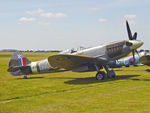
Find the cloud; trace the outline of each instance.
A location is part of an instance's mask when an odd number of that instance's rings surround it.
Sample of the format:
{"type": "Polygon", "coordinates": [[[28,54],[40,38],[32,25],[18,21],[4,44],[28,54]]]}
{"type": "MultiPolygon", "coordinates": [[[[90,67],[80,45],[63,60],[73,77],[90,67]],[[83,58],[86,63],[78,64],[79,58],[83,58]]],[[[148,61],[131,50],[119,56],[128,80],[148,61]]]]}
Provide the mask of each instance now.
{"type": "Polygon", "coordinates": [[[131,25],[135,25],[137,23],[133,20],[129,20],[128,23],[131,25]]]}
{"type": "Polygon", "coordinates": [[[48,24],[50,23],[46,22],[39,21],[38,24],[42,25],[46,26],[44,25],[50,25],[48,24]]]}
{"type": "Polygon", "coordinates": [[[136,18],[136,15],[134,14],[128,14],[124,16],[126,19],[132,19],[136,18]]]}
{"type": "Polygon", "coordinates": [[[38,15],[42,17],[49,18],[63,18],[67,16],[65,13],[58,13],[46,12],[42,9],[36,9],[38,10],[30,11],[26,11],[26,14],[31,15],[38,15]]]}
{"type": "Polygon", "coordinates": [[[24,12],[28,15],[26,16],[31,16],[32,14],[32,17],[23,17],[19,18],[19,22],[16,24],[23,24],[23,22],[32,22],[36,21],[37,24],[42,25],[49,25],[49,23],[48,22],[44,22],[40,20],[43,18],[49,18],[47,19],[52,18],[63,18],[67,16],[65,13],[60,13],[62,12],[57,13],[47,12],[42,9],[38,9],[36,10],[28,11],[24,12]],[[40,17],[42,18],[39,18],[40,17]]]}
{"type": "Polygon", "coordinates": [[[103,18],[98,19],[99,22],[106,22],[107,20],[103,18]]]}
{"type": "Polygon", "coordinates": [[[135,25],[136,24],[135,20],[136,16],[135,14],[128,14],[123,17],[128,20],[129,24],[135,25]]]}
{"type": "Polygon", "coordinates": [[[34,18],[30,17],[32,18],[22,17],[19,19],[19,21],[24,22],[31,22],[36,21],[36,18],[34,18]]]}
{"type": "Polygon", "coordinates": [[[47,18],[51,18],[55,16],[54,14],[49,12],[50,13],[41,13],[40,16],[47,18]]]}
{"type": "Polygon", "coordinates": [[[56,12],[55,17],[60,18],[66,17],[67,15],[63,13],[57,13],[56,12]]]}
{"type": "Polygon", "coordinates": [[[43,13],[45,11],[42,9],[36,9],[38,10],[30,11],[26,11],[26,14],[32,15],[39,14],[43,13]]]}
{"type": "Polygon", "coordinates": [[[48,13],[41,13],[40,16],[47,18],[63,18],[67,16],[66,14],[62,13],[57,13],[55,14],[50,12],[48,13]]]}
{"type": "Polygon", "coordinates": [[[99,11],[101,9],[99,8],[88,8],[88,10],[93,11],[99,11]]]}

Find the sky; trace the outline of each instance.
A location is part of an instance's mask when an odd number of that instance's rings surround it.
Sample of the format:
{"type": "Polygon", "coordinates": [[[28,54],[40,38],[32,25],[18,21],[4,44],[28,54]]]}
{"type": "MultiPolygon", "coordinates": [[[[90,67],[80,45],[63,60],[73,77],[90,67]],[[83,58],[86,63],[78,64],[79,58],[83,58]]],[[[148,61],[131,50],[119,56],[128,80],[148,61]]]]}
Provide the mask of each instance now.
{"type": "Polygon", "coordinates": [[[125,24],[125,21],[128,19],[132,33],[137,32],[138,34],[137,39],[142,40],[145,44],[140,48],[145,49],[150,49],[150,15],[150,0],[1,0],[0,3],[0,49],[8,49],[31,50],[64,50],[70,48],[75,48],[81,46],[88,47],[95,46],[119,40],[128,40],[128,37],[125,24]]]}

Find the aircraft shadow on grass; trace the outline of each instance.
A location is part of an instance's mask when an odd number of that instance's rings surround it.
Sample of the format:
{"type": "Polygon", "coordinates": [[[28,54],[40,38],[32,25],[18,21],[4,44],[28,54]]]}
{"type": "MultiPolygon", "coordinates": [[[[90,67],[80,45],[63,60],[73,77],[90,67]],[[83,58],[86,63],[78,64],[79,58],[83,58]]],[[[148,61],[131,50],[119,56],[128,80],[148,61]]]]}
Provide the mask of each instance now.
{"type": "Polygon", "coordinates": [[[70,84],[78,85],[81,84],[79,85],[83,84],[87,84],[100,83],[111,81],[119,80],[124,79],[128,79],[133,77],[137,77],[141,75],[118,75],[120,76],[116,76],[116,78],[111,79],[107,79],[100,81],[95,79],[95,77],[79,78],[77,78],[73,80],[70,80],[63,83],[70,84]]]}
{"type": "Polygon", "coordinates": [[[150,72],[150,69],[146,69],[147,72],[150,72]]]}
{"type": "Polygon", "coordinates": [[[138,81],[150,81],[150,79],[133,79],[131,80],[138,81]]]}
{"type": "MultiPolygon", "coordinates": [[[[26,80],[28,79],[40,79],[45,77],[28,77],[26,80]]],[[[15,78],[17,79],[21,79],[25,80],[24,78],[15,78]]]]}
{"type": "MultiPolygon", "coordinates": [[[[134,72],[132,71],[148,71],[148,69],[146,70],[143,69],[143,70],[142,69],[140,70],[139,69],[135,70],[118,70],[120,69],[114,71],[130,71],[134,72]]],[[[150,69],[149,71],[150,72],[150,69]]]]}

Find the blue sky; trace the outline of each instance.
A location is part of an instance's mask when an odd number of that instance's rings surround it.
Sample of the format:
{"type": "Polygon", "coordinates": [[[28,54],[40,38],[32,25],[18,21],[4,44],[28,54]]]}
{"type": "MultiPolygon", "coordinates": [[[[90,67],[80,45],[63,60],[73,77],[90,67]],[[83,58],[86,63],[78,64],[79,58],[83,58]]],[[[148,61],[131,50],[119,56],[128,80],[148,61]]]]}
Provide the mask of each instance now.
{"type": "Polygon", "coordinates": [[[1,38],[0,49],[21,49],[25,50],[30,49],[36,50],[38,49],[42,50],[57,49],[63,50],[69,48],[84,46],[86,47],[93,46],[118,40],[128,40],[125,24],[125,20],[128,19],[133,34],[136,30],[138,33],[138,39],[144,41],[143,49],[150,49],[149,43],[150,29],[150,17],[149,13],[150,9],[150,0],[11,0],[0,1],[0,38],[1,38]]]}

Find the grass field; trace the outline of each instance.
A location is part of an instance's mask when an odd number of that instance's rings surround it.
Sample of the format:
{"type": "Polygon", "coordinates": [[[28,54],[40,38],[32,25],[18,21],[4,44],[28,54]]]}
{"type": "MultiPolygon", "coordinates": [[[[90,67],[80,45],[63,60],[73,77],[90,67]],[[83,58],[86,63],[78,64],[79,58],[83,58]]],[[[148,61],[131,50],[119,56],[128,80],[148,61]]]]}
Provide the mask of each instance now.
{"type": "MultiPolygon", "coordinates": [[[[29,79],[23,79],[23,76],[16,77],[12,76],[7,72],[8,64],[10,57],[12,53],[6,52],[0,52],[0,113],[79,113],[124,113],[150,113],[150,72],[146,71],[146,69],[150,69],[150,67],[144,66],[115,69],[117,76],[115,79],[107,79],[103,81],[99,81],[95,80],[95,76],[96,72],[80,73],[74,73],[70,71],[57,73],[40,74],[29,76],[29,79]]],[[[46,58],[51,55],[56,53],[23,53],[32,61],[40,60],[46,58]]]]}

